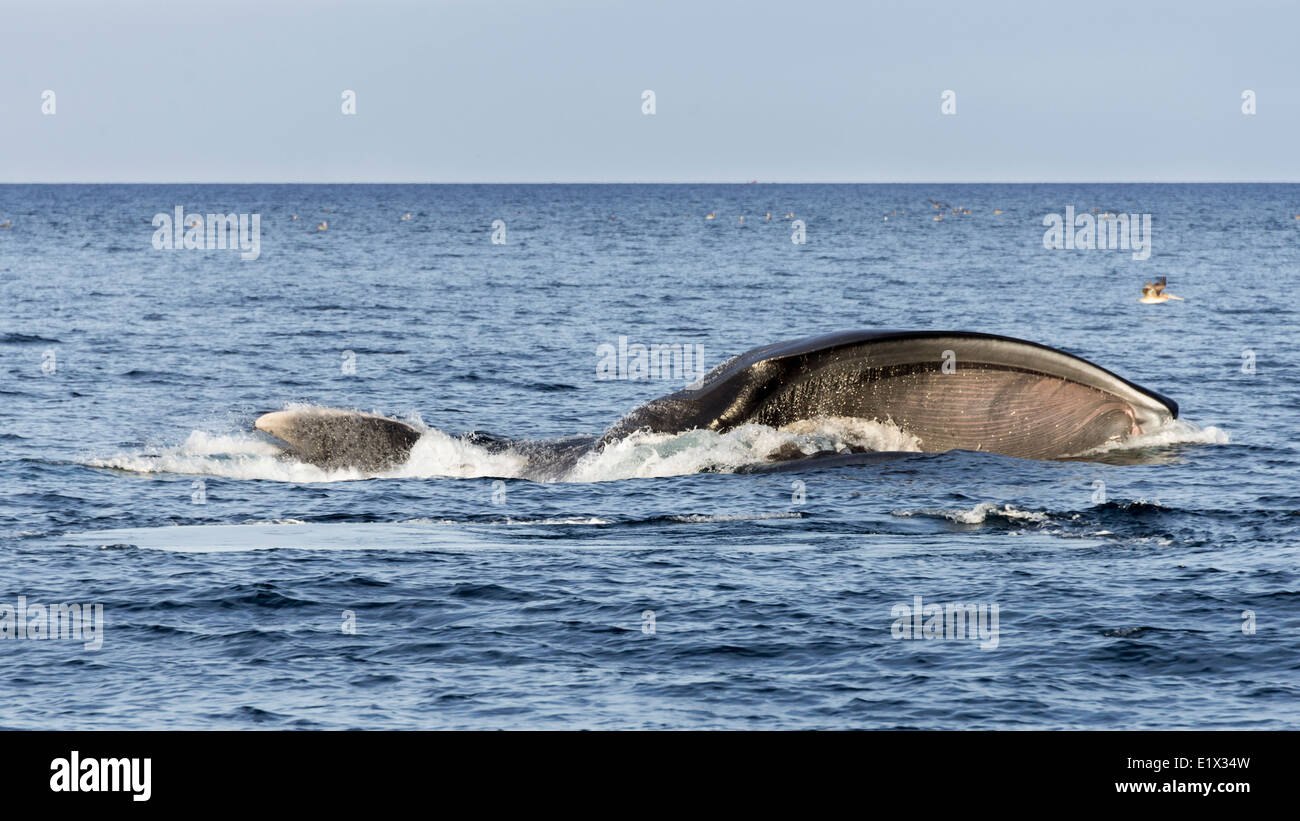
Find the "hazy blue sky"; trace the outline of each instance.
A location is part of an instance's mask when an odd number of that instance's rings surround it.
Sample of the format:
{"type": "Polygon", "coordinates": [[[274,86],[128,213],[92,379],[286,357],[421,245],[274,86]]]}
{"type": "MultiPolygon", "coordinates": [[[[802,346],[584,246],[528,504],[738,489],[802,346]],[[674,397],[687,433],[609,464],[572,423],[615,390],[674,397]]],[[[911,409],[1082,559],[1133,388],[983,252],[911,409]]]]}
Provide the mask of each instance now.
{"type": "Polygon", "coordinates": [[[1286,2],[799,2],[478,2],[225,0],[216,3],[164,0],[0,0],[0,181],[1027,181],[1300,180],[1300,2],[1286,2]],[[944,89],[957,92],[957,115],[939,113],[944,89]],[[357,115],[340,113],[342,90],[357,92],[357,115]],[[1256,91],[1257,115],[1241,114],[1244,89],[1256,91]],[[641,114],[643,89],[656,91],[656,114],[641,114]],[[56,114],[42,115],[41,94],[56,92],[56,114]]]}

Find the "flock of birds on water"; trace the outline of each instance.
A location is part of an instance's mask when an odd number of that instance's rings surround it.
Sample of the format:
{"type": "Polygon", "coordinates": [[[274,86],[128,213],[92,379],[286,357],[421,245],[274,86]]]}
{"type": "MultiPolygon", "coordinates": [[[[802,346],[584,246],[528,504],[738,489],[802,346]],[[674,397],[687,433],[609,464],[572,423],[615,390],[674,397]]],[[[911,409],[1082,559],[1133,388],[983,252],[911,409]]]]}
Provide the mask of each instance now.
{"type": "MultiPolygon", "coordinates": [[[[1142,287],[1139,302],[1145,304],[1159,304],[1172,300],[1185,301],[1183,297],[1177,296],[1167,291],[1167,277],[1160,277],[1153,282],[1148,280],[1142,287]]],[[[934,200],[928,200],[939,213],[931,217],[934,222],[943,221],[947,212],[949,216],[959,216],[972,215],[974,210],[934,200]]],[[[1117,218],[1118,212],[1093,208],[1089,211],[1102,220],[1117,218]]],[[[892,217],[903,216],[906,212],[901,209],[895,209],[883,217],[886,222],[892,217]]],[[[324,219],[314,228],[319,232],[328,230],[328,221],[324,219]]],[[[413,221],[413,213],[408,211],[399,217],[399,221],[413,221]]],[[[717,219],[716,209],[703,216],[707,222],[717,219]]],[[[0,224],[0,229],[9,229],[14,225],[11,218],[0,224]]],[[[796,219],[792,210],[785,215],[784,220],[788,221],[796,219]]],[[[763,221],[770,222],[772,218],[771,212],[766,212],[763,221]]],[[[998,215],[1005,213],[1000,209],[994,209],[991,214],[998,215]]],[[[293,214],[290,220],[299,221],[299,215],[293,214]]],[[[744,223],[746,217],[742,214],[739,218],[739,223],[744,223]]],[[[331,214],[333,209],[324,209],[324,213],[331,214]]],[[[1300,222],[1300,214],[1296,214],[1294,219],[1300,222]]],[[[615,221],[615,217],[611,216],[609,221],[615,221]]],[[[190,227],[195,227],[198,223],[192,223],[190,227]]],[[[690,219],[691,213],[685,214],[690,219]]]]}

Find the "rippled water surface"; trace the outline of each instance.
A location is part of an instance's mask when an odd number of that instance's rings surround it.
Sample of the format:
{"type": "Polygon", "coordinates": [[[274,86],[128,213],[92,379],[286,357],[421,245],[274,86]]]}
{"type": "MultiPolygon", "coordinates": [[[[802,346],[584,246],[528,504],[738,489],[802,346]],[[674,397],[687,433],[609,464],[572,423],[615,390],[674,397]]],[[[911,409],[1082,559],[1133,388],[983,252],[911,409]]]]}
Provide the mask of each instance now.
{"type": "Polygon", "coordinates": [[[1,726],[29,728],[758,728],[1300,727],[1300,485],[1297,299],[1300,185],[646,186],[176,186],[0,186],[0,393],[0,604],[102,604],[102,648],[71,640],[0,640],[1,726]],[[689,380],[597,380],[597,346],[619,343],[698,345],[710,365],[760,344],[849,328],[969,329],[1032,339],[1082,356],[1179,402],[1181,422],[1113,452],[1042,463],[977,452],[905,453],[873,463],[758,474],[744,472],[780,448],[910,450],[906,432],[881,423],[828,420],[802,428],[634,437],[605,449],[556,482],[522,479],[517,454],[490,452],[462,437],[470,430],[526,439],[598,434],[626,411],[689,380]],[[298,404],[337,406],[400,416],[428,429],[407,464],[385,473],[329,472],[287,461],[251,425],[258,414],[298,404]],[[1152,214],[1152,255],[1043,248],[1044,216],[1067,208],[1152,214]],[[261,257],[244,262],[236,250],[154,250],[152,217],[180,205],[191,213],[260,213],[261,257]],[[996,639],[896,639],[896,604],[997,605],[996,639]],[[1141,283],[1160,275],[1186,301],[1139,305],[1141,283]],[[807,244],[791,243],[793,218],[805,221],[807,244]],[[506,243],[492,244],[493,220],[505,222],[506,243]]]}

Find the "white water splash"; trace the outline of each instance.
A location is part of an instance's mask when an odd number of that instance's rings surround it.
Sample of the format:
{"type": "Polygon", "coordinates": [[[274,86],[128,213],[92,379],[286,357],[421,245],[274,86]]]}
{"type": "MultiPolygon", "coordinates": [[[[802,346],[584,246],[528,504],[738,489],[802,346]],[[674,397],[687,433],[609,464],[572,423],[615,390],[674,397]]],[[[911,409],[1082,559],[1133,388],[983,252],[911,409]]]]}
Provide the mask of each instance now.
{"type": "MultiPolygon", "coordinates": [[[[807,420],[779,429],[758,425],[745,425],[724,433],[700,429],[676,434],[639,432],[583,456],[558,482],[594,482],[691,474],[707,471],[727,472],[766,461],[779,453],[784,457],[793,453],[805,455],[849,449],[919,451],[917,440],[893,425],[849,418],[807,420]]],[[[86,461],[90,466],[144,473],[166,473],[303,483],[333,482],[377,478],[527,478],[529,458],[513,449],[492,452],[482,446],[436,429],[427,429],[414,446],[406,463],[386,472],[368,473],[353,469],[326,470],[282,457],[280,448],[257,432],[219,435],[194,430],[183,444],[153,452],[120,454],[86,461]]]]}
{"type": "Polygon", "coordinates": [[[690,474],[706,471],[731,472],[742,467],[765,462],[778,454],[787,454],[793,448],[806,457],[818,453],[843,451],[853,448],[877,451],[920,451],[918,440],[892,424],[852,418],[825,418],[798,422],[778,429],[756,424],[743,425],[723,433],[709,430],[695,430],[676,434],[638,432],[583,457],[565,477],[564,481],[593,482],[633,478],[648,478],[690,474]]]}
{"type": "Polygon", "coordinates": [[[1049,521],[1049,514],[1042,512],[1024,510],[1010,504],[999,504],[995,502],[982,502],[970,509],[942,510],[931,509],[913,510],[894,510],[891,515],[902,517],[910,517],[919,516],[935,518],[944,518],[959,524],[980,524],[993,517],[1016,521],[1023,521],[1041,523],[1049,521]]]}
{"type": "MultiPolygon", "coordinates": [[[[555,480],[563,482],[596,482],[693,474],[706,471],[727,472],[777,459],[850,451],[920,451],[918,439],[892,423],[851,418],[821,418],[800,421],[778,429],[750,423],[723,433],[707,430],[667,433],[637,432],[582,456],[574,466],[555,480]]],[[[377,478],[530,478],[529,457],[510,448],[491,451],[479,444],[429,428],[415,444],[407,461],[390,471],[368,473],[355,469],[326,470],[282,457],[282,449],[259,433],[214,434],[195,430],[181,445],[150,452],[121,454],[87,460],[89,466],[145,473],[176,474],[301,483],[337,482],[377,478]]],[[[1227,444],[1229,435],[1214,426],[1202,428],[1184,420],[1174,420],[1155,431],[1088,451],[1088,455],[1188,443],[1227,444]]]]}
{"type": "Polygon", "coordinates": [[[1230,436],[1222,429],[1212,426],[1201,427],[1185,419],[1172,419],[1164,424],[1148,432],[1113,442],[1109,442],[1095,448],[1082,452],[1079,456],[1099,455],[1105,453],[1153,448],[1184,444],[1226,444],[1230,442],[1230,436]]]}
{"type": "Polygon", "coordinates": [[[351,469],[327,471],[312,465],[280,458],[283,449],[257,434],[247,433],[216,435],[201,431],[193,431],[182,445],[162,449],[156,452],[128,453],[86,460],[89,466],[150,474],[174,474],[208,476],[235,479],[266,480],[300,483],[329,482],[368,478],[361,471],[351,469]]]}
{"type": "Polygon", "coordinates": [[[527,458],[511,450],[493,453],[480,446],[436,429],[428,429],[414,445],[406,462],[393,470],[379,475],[387,477],[416,478],[475,478],[482,477],[513,478],[522,477],[528,463],[527,458]]]}

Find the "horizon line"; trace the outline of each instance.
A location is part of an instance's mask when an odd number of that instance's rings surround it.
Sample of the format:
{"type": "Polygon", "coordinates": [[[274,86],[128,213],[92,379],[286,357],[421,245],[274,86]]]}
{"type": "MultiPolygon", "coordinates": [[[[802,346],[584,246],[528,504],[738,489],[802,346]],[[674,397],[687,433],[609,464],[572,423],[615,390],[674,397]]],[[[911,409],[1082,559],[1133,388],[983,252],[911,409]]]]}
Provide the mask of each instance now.
{"type": "Polygon", "coordinates": [[[765,181],[703,180],[568,180],[534,181],[344,181],[278,180],[272,181],[188,180],[172,181],[126,180],[0,181],[0,186],[17,185],[491,185],[814,185],[1150,185],[1154,184],[1197,185],[1267,184],[1288,185],[1300,184],[1300,180],[1154,180],[973,180],[931,181],[897,180],[893,181],[867,180],[830,181],[820,180],[769,180],[765,181]]]}

